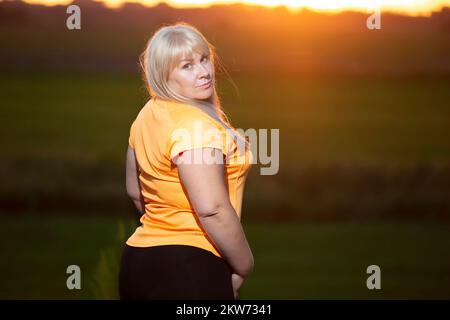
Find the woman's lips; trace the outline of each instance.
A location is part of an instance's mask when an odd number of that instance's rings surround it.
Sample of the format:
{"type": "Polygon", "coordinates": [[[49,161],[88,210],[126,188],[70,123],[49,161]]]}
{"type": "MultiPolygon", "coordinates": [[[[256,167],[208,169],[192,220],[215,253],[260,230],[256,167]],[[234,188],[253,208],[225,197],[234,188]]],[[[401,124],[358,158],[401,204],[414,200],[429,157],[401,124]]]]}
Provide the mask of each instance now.
{"type": "Polygon", "coordinates": [[[208,81],[208,82],[199,86],[200,88],[207,89],[211,86],[212,81],[208,81]]]}

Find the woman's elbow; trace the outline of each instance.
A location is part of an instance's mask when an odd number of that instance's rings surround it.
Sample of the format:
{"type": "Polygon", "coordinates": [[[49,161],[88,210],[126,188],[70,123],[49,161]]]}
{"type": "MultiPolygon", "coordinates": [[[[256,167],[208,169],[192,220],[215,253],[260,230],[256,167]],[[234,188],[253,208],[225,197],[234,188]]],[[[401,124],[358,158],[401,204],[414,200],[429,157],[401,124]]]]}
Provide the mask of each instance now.
{"type": "Polygon", "coordinates": [[[215,202],[206,202],[196,208],[195,211],[200,218],[206,218],[216,216],[220,214],[225,212],[230,209],[230,204],[229,204],[224,201],[221,202],[219,201],[215,202]]]}

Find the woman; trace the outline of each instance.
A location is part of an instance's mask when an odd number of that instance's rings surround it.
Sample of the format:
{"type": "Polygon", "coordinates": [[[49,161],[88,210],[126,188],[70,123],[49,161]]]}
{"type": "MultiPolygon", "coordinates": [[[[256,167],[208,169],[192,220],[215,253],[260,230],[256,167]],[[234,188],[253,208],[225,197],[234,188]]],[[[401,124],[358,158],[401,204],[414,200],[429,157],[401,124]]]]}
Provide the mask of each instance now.
{"type": "Polygon", "coordinates": [[[241,210],[244,186],[252,157],[248,142],[231,125],[221,107],[215,87],[214,48],[196,28],[185,23],[161,27],[151,38],[141,57],[141,64],[151,98],[141,110],[131,126],[127,156],[126,180],[127,192],[142,215],[141,224],[127,241],[122,256],[119,280],[119,291],[121,299],[236,299],[240,288],[253,269],[253,256],[240,223],[241,210]]]}

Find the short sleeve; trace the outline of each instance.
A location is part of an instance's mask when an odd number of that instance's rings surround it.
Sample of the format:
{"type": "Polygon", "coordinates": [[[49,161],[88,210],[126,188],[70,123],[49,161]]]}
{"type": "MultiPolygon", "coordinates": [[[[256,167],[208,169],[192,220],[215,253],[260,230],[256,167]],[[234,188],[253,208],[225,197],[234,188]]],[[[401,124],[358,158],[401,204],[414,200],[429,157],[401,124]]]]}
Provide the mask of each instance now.
{"type": "Polygon", "coordinates": [[[134,139],[135,135],[134,131],[135,129],[135,125],[136,119],[132,124],[130,129],[128,143],[131,148],[134,149],[134,139]]]}
{"type": "Polygon", "coordinates": [[[225,148],[224,133],[219,124],[216,124],[214,120],[202,115],[193,116],[189,115],[184,119],[175,124],[171,132],[169,144],[169,149],[168,153],[171,159],[176,156],[187,150],[210,147],[220,149],[222,153],[226,154],[225,148]]]}

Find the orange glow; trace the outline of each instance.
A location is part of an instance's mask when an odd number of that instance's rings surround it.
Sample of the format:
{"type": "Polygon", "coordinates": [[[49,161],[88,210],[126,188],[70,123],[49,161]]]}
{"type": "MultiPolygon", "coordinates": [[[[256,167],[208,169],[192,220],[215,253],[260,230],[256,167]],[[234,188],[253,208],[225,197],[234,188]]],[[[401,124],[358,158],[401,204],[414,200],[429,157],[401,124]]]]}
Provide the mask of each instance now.
{"type": "MultiPolygon", "coordinates": [[[[321,12],[339,12],[348,10],[364,12],[375,7],[379,7],[383,11],[389,11],[412,15],[427,15],[434,10],[437,10],[443,6],[450,6],[450,0],[216,0],[170,0],[166,1],[158,0],[95,0],[99,2],[104,2],[106,6],[112,8],[121,6],[125,2],[136,2],[148,6],[153,6],[160,2],[164,2],[173,7],[179,8],[188,7],[207,7],[213,4],[224,4],[239,3],[272,7],[283,5],[294,11],[305,8],[321,12]]],[[[72,2],[72,0],[23,0],[28,3],[36,3],[48,5],[54,5],[59,4],[66,5],[72,2]]]]}

